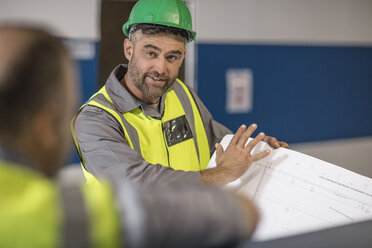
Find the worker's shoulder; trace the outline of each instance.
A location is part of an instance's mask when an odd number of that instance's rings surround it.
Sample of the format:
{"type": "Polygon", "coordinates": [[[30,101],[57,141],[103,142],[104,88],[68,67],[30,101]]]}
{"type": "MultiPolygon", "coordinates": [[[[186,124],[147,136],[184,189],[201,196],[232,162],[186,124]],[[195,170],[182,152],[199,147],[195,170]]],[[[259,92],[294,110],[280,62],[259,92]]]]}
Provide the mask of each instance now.
{"type": "Polygon", "coordinates": [[[86,105],[80,109],[78,114],[77,114],[75,123],[75,127],[80,126],[84,126],[88,124],[98,123],[105,124],[112,122],[116,123],[117,122],[115,118],[107,111],[102,108],[98,107],[99,106],[86,105]]]}

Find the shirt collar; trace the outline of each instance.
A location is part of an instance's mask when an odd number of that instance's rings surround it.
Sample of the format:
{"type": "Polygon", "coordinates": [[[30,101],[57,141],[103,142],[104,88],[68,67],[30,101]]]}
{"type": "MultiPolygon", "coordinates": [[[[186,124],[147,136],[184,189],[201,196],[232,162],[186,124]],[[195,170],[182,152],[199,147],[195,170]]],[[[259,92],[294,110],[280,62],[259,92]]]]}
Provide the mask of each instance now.
{"type": "Polygon", "coordinates": [[[123,78],[127,71],[127,65],[121,64],[115,68],[111,74],[106,82],[106,90],[111,99],[118,110],[122,113],[128,112],[132,110],[141,106],[141,101],[132,96],[125,87],[121,84],[120,80],[123,78]]]}
{"type": "Polygon", "coordinates": [[[120,80],[124,77],[127,72],[127,65],[121,64],[116,67],[110,75],[106,83],[106,90],[109,96],[113,102],[119,112],[124,113],[128,112],[139,107],[141,108],[145,115],[150,116],[154,118],[160,119],[164,110],[164,103],[166,92],[161,98],[160,109],[160,113],[133,96],[131,94],[121,83],[120,80]]]}

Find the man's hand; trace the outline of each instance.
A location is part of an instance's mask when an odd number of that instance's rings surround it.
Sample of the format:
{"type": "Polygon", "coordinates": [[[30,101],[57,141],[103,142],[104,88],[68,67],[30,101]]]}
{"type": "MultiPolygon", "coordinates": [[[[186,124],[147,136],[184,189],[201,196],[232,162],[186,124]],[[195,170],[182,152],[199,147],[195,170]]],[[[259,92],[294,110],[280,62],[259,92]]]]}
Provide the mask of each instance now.
{"type": "Polygon", "coordinates": [[[248,139],[257,128],[257,124],[253,124],[247,128],[244,124],[240,127],[224,152],[221,144],[216,144],[216,163],[218,167],[201,171],[202,179],[205,182],[220,185],[224,185],[229,182],[233,181],[241,177],[251,165],[254,162],[267,156],[270,152],[268,149],[260,153],[251,156],[251,151],[256,145],[259,141],[263,140],[265,136],[263,132],[259,134],[252,140],[246,145],[245,145],[248,139]]]}
{"type": "Polygon", "coordinates": [[[276,149],[281,147],[284,148],[289,148],[289,145],[285,142],[279,141],[274,137],[269,136],[265,136],[262,141],[263,141],[269,144],[272,148],[276,149]]]}

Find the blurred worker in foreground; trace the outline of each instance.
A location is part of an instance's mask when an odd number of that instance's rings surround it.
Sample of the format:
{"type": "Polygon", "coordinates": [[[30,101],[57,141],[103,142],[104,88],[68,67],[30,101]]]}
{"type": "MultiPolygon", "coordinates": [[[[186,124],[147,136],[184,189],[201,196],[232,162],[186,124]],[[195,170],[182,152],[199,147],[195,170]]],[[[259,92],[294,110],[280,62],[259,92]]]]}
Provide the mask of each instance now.
{"type": "Polygon", "coordinates": [[[227,128],[215,121],[195,92],[177,78],[179,70],[186,53],[186,43],[194,40],[196,35],[192,28],[192,21],[188,8],[181,0],[139,0],[132,10],[129,19],[123,26],[123,32],[128,38],[124,40],[124,55],[129,61],[128,65],[119,65],[112,72],[105,85],[81,110],[73,122],[76,134],[75,141],[85,170],[97,177],[117,177],[123,180],[130,180],[146,185],[162,184],[171,187],[173,183],[183,182],[189,185],[205,182],[217,185],[223,185],[242,176],[252,163],[268,155],[269,150],[252,156],[250,152],[257,142],[262,140],[267,142],[275,148],[289,146],[284,142],[278,142],[275,138],[259,133],[248,146],[244,148],[244,144],[258,126],[254,124],[248,127],[242,125],[237,132],[233,143],[224,151],[219,143],[224,136],[231,133],[227,128]],[[216,168],[206,169],[211,155],[217,149],[216,168]],[[238,139],[242,145],[235,145],[238,139]]]}
{"type": "MultiPolygon", "coordinates": [[[[66,51],[60,40],[44,31],[34,28],[8,25],[0,27],[0,221],[0,247],[121,247],[184,247],[229,246],[249,237],[253,231],[257,221],[257,214],[250,201],[243,197],[227,193],[213,187],[201,186],[184,187],[175,183],[172,188],[138,188],[133,185],[119,182],[86,187],[80,176],[65,177],[56,175],[68,150],[69,132],[69,121],[73,113],[76,101],[75,81],[72,64],[66,51]]],[[[237,139],[237,146],[241,146],[243,140],[237,139]]]]}

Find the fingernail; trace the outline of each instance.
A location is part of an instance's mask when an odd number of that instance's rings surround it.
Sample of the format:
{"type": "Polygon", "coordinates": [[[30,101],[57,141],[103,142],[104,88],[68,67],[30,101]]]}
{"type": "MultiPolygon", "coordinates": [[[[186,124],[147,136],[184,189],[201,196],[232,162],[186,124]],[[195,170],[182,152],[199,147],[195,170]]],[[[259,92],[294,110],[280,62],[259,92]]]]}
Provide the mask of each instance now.
{"type": "Polygon", "coordinates": [[[263,132],[260,133],[261,136],[265,136],[265,133],[263,132]]]}
{"type": "Polygon", "coordinates": [[[258,124],[254,123],[250,125],[253,127],[256,127],[257,125],[258,124]]]}
{"type": "Polygon", "coordinates": [[[241,125],[242,128],[246,128],[246,125],[244,124],[241,125]]]}
{"type": "Polygon", "coordinates": [[[218,146],[218,143],[216,143],[215,146],[216,150],[218,146]]]}

